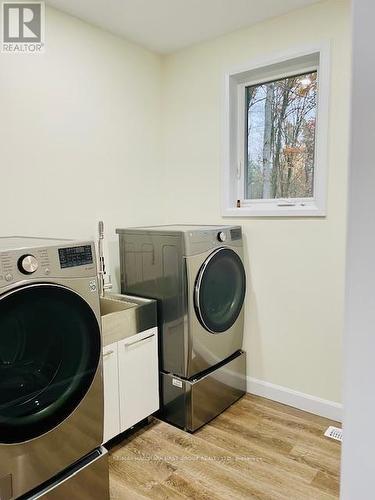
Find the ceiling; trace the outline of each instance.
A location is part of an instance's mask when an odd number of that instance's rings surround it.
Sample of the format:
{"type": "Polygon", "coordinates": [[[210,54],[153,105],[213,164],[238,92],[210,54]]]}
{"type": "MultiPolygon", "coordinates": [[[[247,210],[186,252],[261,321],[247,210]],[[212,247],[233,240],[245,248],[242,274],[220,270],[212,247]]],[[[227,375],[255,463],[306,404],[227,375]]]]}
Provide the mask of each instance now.
{"type": "Polygon", "coordinates": [[[46,0],[47,4],[141,45],[155,52],[168,53],[182,48],[253,24],[269,18],[281,15],[294,9],[318,2],[320,0],[46,0]]]}

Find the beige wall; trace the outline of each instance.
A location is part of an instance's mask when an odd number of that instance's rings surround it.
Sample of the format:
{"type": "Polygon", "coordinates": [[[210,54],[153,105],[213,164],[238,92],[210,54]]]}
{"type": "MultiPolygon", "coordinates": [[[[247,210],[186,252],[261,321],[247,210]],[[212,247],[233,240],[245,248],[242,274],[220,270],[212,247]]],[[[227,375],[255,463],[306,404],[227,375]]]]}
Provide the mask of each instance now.
{"type": "Polygon", "coordinates": [[[242,224],[246,239],[246,259],[249,281],[246,309],[245,348],[248,353],[248,373],[252,377],[332,401],[341,401],[341,355],[347,174],[347,151],[350,66],[349,3],[333,0],[315,5],[170,55],[164,61],[164,93],[163,110],[165,133],[165,222],[178,222],[242,224]],[[222,219],[221,214],[221,189],[223,101],[223,73],[258,56],[328,39],[332,40],[332,75],[329,138],[328,216],[322,219],[222,219]]]}
{"type": "Polygon", "coordinates": [[[0,100],[1,118],[0,131],[1,187],[0,203],[1,215],[1,235],[18,234],[81,238],[96,237],[96,222],[103,217],[112,240],[111,246],[112,268],[117,267],[117,247],[114,229],[117,225],[147,224],[160,221],[162,210],[158,211],[160,194],[156,188],[160,177],[161,57],[53,9],[47,9],[46,26],[46,54],[37,56],[0,54],[0,100]]]}
{"type": "Polygon", "coordinates": [[[111,269],[118,276],[118,254],[114,227],[120,226],[175,222],[243,224],[246,241],[246,259],[249,281],[246,309],[245,348],[248,352],[248,372],[251,377],[334,401],[340,401],[340,386],[347,161],[349,65],[349,15],[347,2],[334,0],[322,3],[182,51],[163,58],[55,10],[47,9],[46,38],[47,52],[42,56],[0,55],[1,163],[1,233],[81,238],[96,238],[96,223],[101,218],[105,221],[110,242],[111,269]],[[222,147],[223,71],[259,56],[327,38],[332,40],[332,97],[330,110],[328,216],[324,219],[224,219],[220,216],[222,147]]]}

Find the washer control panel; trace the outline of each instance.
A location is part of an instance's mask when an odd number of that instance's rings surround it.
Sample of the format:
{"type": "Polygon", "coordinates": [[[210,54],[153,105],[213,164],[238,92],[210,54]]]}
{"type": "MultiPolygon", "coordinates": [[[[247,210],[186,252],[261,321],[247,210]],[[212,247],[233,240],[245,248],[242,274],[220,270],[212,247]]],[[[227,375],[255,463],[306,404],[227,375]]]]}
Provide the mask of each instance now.
{"type": "Polygon", "coordinates": [[[80,246],[63,248],[58,249],[60,263],[61,269],[72,267],[82,266],[85,265],[92,264],[93,262],[92,248],[91,245],[84,245],[80,246]]]}
{"type": "Polygon", "coordinates": [[[12,256],[12,254],[7,252],[6,253],[2,253],[0,256],[0,282],[5,281],[6,284],[11,283],[9,282],[13,281],[14,275],[14,266],[12,256]]]}
{"type": "MultiPolygon", "coordinates": [[[[20,248],[0,249],[0,288],[8,286],[26,279],[39,280],[57,278],[73,278],[96,277],[95,248],[93,243],[84,241],[75,245],[57,244],[49,246],[33,246],[27,247],[22,238],[20,248]]],[[[15,244],[19,243],[17,238],[15,244]]],[[[54,239],[50,241],[54,244],[54,239]]],[[[4,242],[7,243],[6,237],[4,242]]]]}
{"type": "Polygon", "coordinates": [[[51,256],[46,248],[36,248],[28,250],[19,250],[3,252],[0,252],[0,286],[7,285],[26,277],[41,278],[50,274],[50,268],[51,256]]]}

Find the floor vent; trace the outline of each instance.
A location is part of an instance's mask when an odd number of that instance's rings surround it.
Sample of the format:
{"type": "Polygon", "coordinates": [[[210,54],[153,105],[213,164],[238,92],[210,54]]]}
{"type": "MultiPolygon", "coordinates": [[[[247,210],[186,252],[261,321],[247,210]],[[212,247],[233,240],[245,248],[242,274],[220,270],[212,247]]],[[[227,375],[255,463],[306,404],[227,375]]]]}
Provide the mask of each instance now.
{"type": "Polygon", "coordinates": [[[328,437],[335,440],[342,442],[343,437],[343,433],[342,429],[337,427],[331,426],[330,425],[326,431],[325,430],[324,436],[328,437]]]}

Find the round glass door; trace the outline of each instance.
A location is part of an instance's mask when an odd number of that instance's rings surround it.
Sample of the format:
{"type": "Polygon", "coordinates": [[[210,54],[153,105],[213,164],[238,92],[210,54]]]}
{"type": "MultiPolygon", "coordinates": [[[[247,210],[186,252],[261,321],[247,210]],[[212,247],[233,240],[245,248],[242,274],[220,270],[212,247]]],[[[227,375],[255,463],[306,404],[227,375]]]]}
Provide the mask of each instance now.
{"type": "Polygon", "coordinates": [[[76,293],[62,286],[43,284],[22,287],[0,297],[0,443],[16,443],[34,438],[54,428],[66,418],[78,405],[90,387],[99,363],[101,345],[99,324],[90,306],[76,293]]]}
{"type": "Polygon", "coordinates": [[[205,329],[212,333],[220,333],[226,331],[234,324],[240,313],[244,300],[246,288],[246,278],[243,264],[239,256],[232,250],[228,248],[220,248],[211,254],[201,267],[197,279],[195,289],[195,305],[198,318],[205,329]]]}

